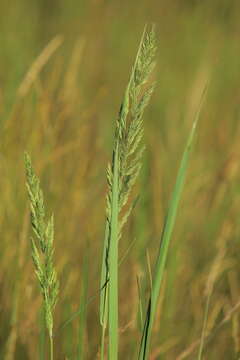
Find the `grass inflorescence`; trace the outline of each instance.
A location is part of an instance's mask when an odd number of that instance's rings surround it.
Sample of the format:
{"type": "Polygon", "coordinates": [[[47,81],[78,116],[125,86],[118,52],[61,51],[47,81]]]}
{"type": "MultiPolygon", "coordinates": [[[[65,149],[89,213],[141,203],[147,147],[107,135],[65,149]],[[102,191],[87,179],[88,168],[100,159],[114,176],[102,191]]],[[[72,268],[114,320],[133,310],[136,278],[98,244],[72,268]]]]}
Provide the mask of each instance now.
{"type": "Polygon", "coordinates": [[[36,273],[40,286],[43,298],[43,302],[45,317],[45,322],[50,341],[50,358],[53,359],[53,313],[58,297],[59,284],[55,268],[53,264],[53,259],[54,249],[53,245],[54,235],[54,224],[53,215],[46,221],[46,217],[43,196],[40,186],[40,182],[34,172],[29,155],[25,152],[25,160],[26,176],[27,180],[26,184],[28,192],[31,212],[31,222],[34,235],[31,239],[32,251],[32,257],[36,273]]]}
{"type": "Polygon", "coordinates": [[[109,323],[109,358],[113,360],[118,358],[118,264],[119,260],[118,255],[118,244],[122,234],[122,230],[131,212],[134,202],[128,203],[129,197],[137,178],[142,164],[141,160],[144,149],[142,144],[143,132],[143,117],[144,109],[148,104],[155,85],[149,79],[155,64],[156,46],[154,26],[149,30],[145,27],[135,61],[120,109],[116,125],[112,162],[108,167],[107,175],[108,183],[106,227],[103,254],[101,278],[101,288],[104,287],[101,294],[100,305],[100,320],[102,327],[102,343],[101,356],[104,357],[104,337],[108,321],[109,323]]]}

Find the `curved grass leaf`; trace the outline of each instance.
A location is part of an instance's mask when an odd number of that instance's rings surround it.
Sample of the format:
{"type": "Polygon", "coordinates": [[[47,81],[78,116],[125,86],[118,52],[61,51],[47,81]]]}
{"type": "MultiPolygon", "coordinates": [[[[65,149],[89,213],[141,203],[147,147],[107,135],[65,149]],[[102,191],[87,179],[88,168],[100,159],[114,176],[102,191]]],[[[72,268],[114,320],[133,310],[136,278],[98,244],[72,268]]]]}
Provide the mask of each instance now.
{"type": "Polygon", "coordinates": [[[155,267],[155,272],[153,280],[153,286],[151,292],[146,315],[145,320],[140,347],[138,360],[144,360],[148,359],[150,345],[150,341],[152,330],[157,308],[157,304],[163,277],[170,242],[176,218],[178,208],[185,180],[189,159],[191,149],[199,117],[207,89],[207,85],[203,92],[198,110],[197,111],[186,145],[180,165],[173,193],[166,218],[161,238],[159,252],[155,267]]]}

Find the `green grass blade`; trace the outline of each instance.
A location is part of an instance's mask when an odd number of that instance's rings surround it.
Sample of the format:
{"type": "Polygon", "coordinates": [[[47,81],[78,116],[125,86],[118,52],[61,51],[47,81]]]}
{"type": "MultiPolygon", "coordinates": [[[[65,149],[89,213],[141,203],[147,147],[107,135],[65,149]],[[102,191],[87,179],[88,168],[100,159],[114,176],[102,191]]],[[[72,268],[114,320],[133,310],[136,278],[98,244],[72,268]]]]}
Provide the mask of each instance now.
{"type": "Polygon", "coordinates": [[[139,354],[139,360],[146,360],[148,357],[150,345],[150,341],[153,324],[156,313],[158,299],[163,277],[169,246],[170,241],[176,218],[178,208],[185,180],[189,159],[191,149],[200,113],[207,89],[207,85],[203,92],[198,110],[197,111],[186,145],[182,158],[175,185],[165,222],[161,238],[160,248],[155,267],[155,272],[153,282],[153,286],[150,297],[142,336],[139,354]]]}
{"type": "Polygon", "coordinates": [[[139,313],[140,327],[142,331],[143,329],[144,324],[143,321],[143,313],[142,300],[142,296],[141,281],[139,276],[137,276],[137,286],[138,290],[139,306],[139,313]]]}
{"type": "Polygon", "coordinates": [[[110,231],[109,254],[109,360],[116,360],[118,357],[118,219],[119,207],[118,203],[119,195],[118,183],[119,165],[118,142],[116,148],[114,155],[113,179],[112,200],[112,209],[110,231]]]}

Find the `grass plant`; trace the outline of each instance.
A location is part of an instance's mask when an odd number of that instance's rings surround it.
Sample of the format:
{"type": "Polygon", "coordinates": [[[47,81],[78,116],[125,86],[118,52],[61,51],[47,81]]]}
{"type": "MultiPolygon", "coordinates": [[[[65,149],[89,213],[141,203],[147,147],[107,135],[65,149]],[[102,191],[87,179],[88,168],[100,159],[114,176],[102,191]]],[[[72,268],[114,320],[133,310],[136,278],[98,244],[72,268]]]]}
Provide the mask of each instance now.
{"type": "MultiPolygon", "coordinates": [[[[130,196],[142,165],[142,155],[145,148],[142,144],[143,132],[143,113],[151,97],[155,84],[150,80],[155,64],[156,46],[154,25],[148,30],[146,25],[144,30],[135,61],[120,109],[116,125],[112,163],[108,165],[107,174],[108,186],[105,235],[103,250],[100,290],[100,322],[102,327],[101,350],[101,360],[105,358],[105,334],[108,326],[108,359],[113,360],[118,360],[119,327],[118,320],[118,274],[119,262],[118,249],[123,229],[135,205],[135,200],[130,200],[130,196]]],[[[39,181],[34,173],[29,155],[25,154],[25,163],[27,179],[27,187],[30,201],[32,226],[37,242],[32,238],[32,256],[36,272],[42,291],[44,303],[45,322],[50,341],[50,358],[53,359],[53,312],[58,296],[58,283],[53,263],[53,215],[46,223],[43,197],[39,181]]],[[[149,355],[151,334],[154,320],[156,316],[157,303],[163,277],[169,245],[174,226],[180,199],[184,184],[189,157],[203,100],[204,94],[191,130],[181,162],[176,182],[162,234],[159,253],[155,268],[154,280],[151,275],[151,292],[144,324],[139,354],[139,360],[147,360],[149,355]]],[[[83,328],[79,340],[78,358],[82,352],[82,346],[83,328]]],[[[85,314],[86,294],[84,303],[78,313],[85,314]]],[[[148,254],[148,266],[150,270],[150,263],[148,254]]]]}
{"type": "Polygon", "coordinates": [[[114,360],[118,358],[118,265],[119,261],[118,252],[118,246],[124,225],[127,221],[132,209],[134,202],[128,203],[130,194],[138,176],[141,166],[141,159],[144,148],[142,144],[143,130],[143,112],[149,101],[155,84],[148,83],[155,64],[156,47],[154,26],[149,31],[145,27],[139,47],[136,58],[120,109],[115,132],[114,147],[111,166],[109,164],[107,176],[109,189],[107,197],[107,213],[106,228],[104,244],[100,288],[104,287],[101,293],[100,306],[100,320],[102,327],[102,334],[101,357],[104,358],[104,351],[105,333],[108,321],[109,325],[109,359],[114,360]]]}
{"type": "Polygon", "coordinates": [[[0,213],[1,250],[0,285],[0,359],[9,360],[53,359],[104,360],[130,359],[149,360],[219,359],[224,355],[228,359],[239,359],[240,349],[239,210],[239,154],[239,48],[238,43],[240,2],[214,1],[208,2],[151,2],[143,0],[137,5],[133,2],[83,1],[82,6],[75,0],[68,2],[36,2],[22,0],[11,7],[4,0],[0,6],[1,29],[0,86],[0,186],[1,190],[0,213]],[[198,118],[206,92],[200,98],[208,73],[212,74],[211,88],[199,125],[198,118]],[[135,43],[143,26],[151,17],[157,24],[159,39],[155,39],[154,27],[146,26],[138,48],[135,43]],[[23,167],[23,153],[26,148],[36,160],[36,174],[29,156],[25,154],[26,176],[23,167]],[[44,198],[54,210],[56,222],[45,207],[44,198]],[[109,157],[109,148],[113,151],[107,171],[107,183],[104,169],[109,157]],[[26,178],[31,215],[24,185],[26,178]],[[122,95],[122,103],[117,117],[116,110],[122,95]],[[136,58],[129,70],[129,64],[136,51],[136,58]],[[58,295],[58,278],[61,278],[61,291],[58,295]],[[157,58],[158,71],[153,70],[157,58]],[[159,57],[155,44],[159,43],[159,57]],[[151,97],[151,105],[144,111],[151,97]],[[159,85],[154,89],[155,79],[159,85]]]}
{"type": "Polygon", "coordinates": [[[28,192],[31,212],[31,223],[35,238],[31,237],[32,253],[32,257],[35,269],[35,272],[39,282],[43,299],[43,304],[45,319],[45,325],[48,332],[50,345],[50,359],[53,360],[53,313],[58,297],[59,282],[58,284],[56,271],[53,264],[53,259],[54,249],[53,245],[54,235],[54,225],[53,214],[47,222],[45,216],[45,210],[42,190],[41,189],[39,180],[34,172],[29,155],[25,152],[25,160],[26,176],[27,180],[26,184],[28,192]]]}

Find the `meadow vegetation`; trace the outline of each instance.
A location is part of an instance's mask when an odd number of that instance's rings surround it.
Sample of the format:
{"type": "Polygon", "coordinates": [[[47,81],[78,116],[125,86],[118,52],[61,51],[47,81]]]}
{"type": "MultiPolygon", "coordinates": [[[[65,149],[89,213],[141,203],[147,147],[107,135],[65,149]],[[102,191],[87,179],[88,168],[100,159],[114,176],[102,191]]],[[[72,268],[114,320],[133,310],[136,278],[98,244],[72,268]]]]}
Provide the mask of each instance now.
{"type": "Polygon", "coordinates": [[[239,117],[240,61],[239,39],[240,29],[240,4],[236,1],[174,1],[169,4],[165,2],[89,1],[14,2],[12,8],[5,0],[0,3],[0,33],[1,45],[0,68],[0,199],[1,266],[0,271],[0,358],[5,360],[40,359],[137,359],[141,360],[226,359],[240,359],[240,274],[239,177],[240,135],[239,117]]]}

